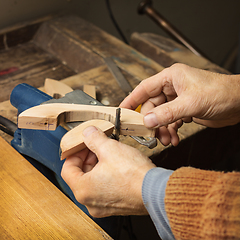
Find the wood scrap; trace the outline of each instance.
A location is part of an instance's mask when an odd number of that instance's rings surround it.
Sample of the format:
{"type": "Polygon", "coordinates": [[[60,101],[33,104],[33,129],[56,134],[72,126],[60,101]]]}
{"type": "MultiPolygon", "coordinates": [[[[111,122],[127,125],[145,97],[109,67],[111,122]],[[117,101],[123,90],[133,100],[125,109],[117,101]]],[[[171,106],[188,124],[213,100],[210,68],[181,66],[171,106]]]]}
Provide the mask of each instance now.
{"type": "Polygon", "coordinates": [[[93,85],[87,85],[87,84],[83,86],[83,91],[90,96],[95,99],[96,99],[96,87],[93,85]]]}
{"type": "Polygon", "coordinates": [[[69,86],[60,81],[55,80],[48,78],[45,79],[44,88],[45,92],[49,95],[55,98],[60,98],[64,96],[68,93],[74,90],[69,86]]]}

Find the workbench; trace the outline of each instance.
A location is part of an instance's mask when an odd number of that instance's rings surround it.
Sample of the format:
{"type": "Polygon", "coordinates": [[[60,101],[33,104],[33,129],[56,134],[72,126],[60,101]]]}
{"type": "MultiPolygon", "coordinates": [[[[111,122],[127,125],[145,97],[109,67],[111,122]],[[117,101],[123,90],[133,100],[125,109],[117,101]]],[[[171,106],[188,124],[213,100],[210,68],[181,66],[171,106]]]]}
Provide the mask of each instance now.
{"type": "MultiPolygon", "coordinates": [[[[9,103],[9,97],[12,90],[17,84],[25,82],[37,88],[42,87],[46,78],[50,78],[61,81],[74,89],[82,89],[83,85],[88,84],[96,86],[97,94],[97,100],[107,106],[117,106],[126,96],[104,62],[104,58],[111,56],[133,89],[140,81],[158,72],[176,62],[182,62],[197,67],[217,72],[228,73],[227,71],[203,58],[195,56],[182,46],[169,39],[149,33],[133,33],[131,40],[131,46],[125,44],[121,41],[88,22],[76,16],[49,17],[44,18],[22,24],[0,31],[0,60],[1,64],[0,75],[1,92],[0,97],[0,115],[1,115],[17,123],[17,110],[9,103]]],[[[86,231],[94,233],[91,237],[87,235],[86,239],[109,239],[111,238],[90,219],[82,214],[80,210],[46,179],[9,145],[12,137],[0,131],[1,179],[1,213],[1,225],[0,238],[10,236],[14,239],[21,239],[17,234],[28,236],[37,232],[43,238],[50,231],[53,240],[57,236],[61,239],[82,239],[86,231]],[[9,228],[13,221],[16,228],[9,228]],[[53,205],[58,207],[53,212],[53,205]],[[18,230],[26,227],[26,231],[18,230]],[[80,228],[83,223],[84,229],[80,228]]],[[[178,148],[165,147],[159,143],[155,149],[149,149],[128,137],[122,137],[120,141],[135,147],[153,159],[160,154],[161,158],[157,163],[162,166],[174,169],[183,165],[192,165],[188,155],[196,145],[192,141],[198,134],[200,140],[206,137],[206,129],[199,125],[192,123],[183,126],[179,131],[181,141],[178,148]],[[180,160],[186,156],[187,160],[182,162],[174,160],[177,156],[180,160]]],[[[227,134],[235,133],[235,129],[230,133],[226,130],[227,134]]],[[[198,166],[207,166],[198,162],[198,166]]]]}

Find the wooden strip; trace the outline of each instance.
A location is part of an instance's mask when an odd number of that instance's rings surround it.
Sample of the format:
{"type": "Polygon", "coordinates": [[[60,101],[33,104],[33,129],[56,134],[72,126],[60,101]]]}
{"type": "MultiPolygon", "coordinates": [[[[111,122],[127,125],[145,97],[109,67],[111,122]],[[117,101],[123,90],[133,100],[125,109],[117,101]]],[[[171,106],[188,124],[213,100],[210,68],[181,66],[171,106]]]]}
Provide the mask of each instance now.
{"type": "MultiPolygon", "coordinates": [[[[52,103],[53,104],[40,105],[30,108],[20,114],[18,118],[18,127],[21,128],[33,129],[46,130],[55,130],[57,126],[61,123],[68,122],[81,121],[85,121],[93,119],[100,119],[108,121],[114,124],[115,122],[116,111],[116,107],[95,106],[89,105],[74,104],[52,103]]],[[[155,137],[155,130],[146,128],[143,122],[143,115],[135,111],[127,109],[121,108],[121,121],[120,134],[123,135],[141,136],[148,137],[155,137]]]]}
{"type": "Polygon", "coordinates": [[[60,98],[64,96],[68,93],[74,90],[66,84],[63,83],[63,82],[51,79],[50,78],[46,78],[45,80],[44,87],[45,92],[49,95],[56,98],[60,98]],[[58,97],[55,96],[57,95],[58,97]]]}
{"type": "Polygon", "coordinates": [[[95,126],[101,129],[109,137],[112,133],[115,125],[107,121],[96,119],[94,120],[90,120],[85,122],[81,124],[69,131],[62,137],[60,145],[62,151],[61,156],[61,160],[62,160],[73,154],[77,153],[77,152],[82,150],[87,147],[86,146],[83,141],[82,131],[89,126],[95,126]]]}
{"type": "Polygon", "coordinates": [[[92,85],[84,85],[83,87],[83,91],[90,96],[95,99],[96,99],[96,87],[92,85]]]}
{"type": "Polygon", "coordinates": [[[111,239],[102,229],[85,214],[67,197],[49,181],[25,159],[6,142],[0,136],[0,174],[1,178],[0,191],[0,210],[1,214],[0,221],[0,239],[54,239],[65,240],[76,239],[91,240],[111,239]]]}

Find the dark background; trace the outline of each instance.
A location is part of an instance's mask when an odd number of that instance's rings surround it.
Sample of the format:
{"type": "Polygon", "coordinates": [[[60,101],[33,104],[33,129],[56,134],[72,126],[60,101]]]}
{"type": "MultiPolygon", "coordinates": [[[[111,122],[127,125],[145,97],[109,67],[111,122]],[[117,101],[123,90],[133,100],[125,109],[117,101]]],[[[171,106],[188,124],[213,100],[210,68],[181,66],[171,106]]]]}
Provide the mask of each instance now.
{"type": "MultiPolygon", "coordinates": [[[[237,46],[240,28],[240,1],[232,0],[213,0],[209,1],[205,0],[153,0],[153,7],[174,25],[213,61],[219,65],[223,66],[229,55],[237,46]]],[[[22,21],[26,21],[49,14],[62,13],[74,13],[91,22],[115,36],[120,38],[110,19],[106,6],[105,0],[19,0],[0,0],[0,29],[13,25],[22,21]]],[[[145,15],[138,15],[137,10],[138,4],[142,1],[138,0],[110,0],[113,12],[122,30],[128,39],[132,33],[136,31],[141,32],[151,32],[167,36],[163,30],[159,28],[156,24],[145,15]]]]}

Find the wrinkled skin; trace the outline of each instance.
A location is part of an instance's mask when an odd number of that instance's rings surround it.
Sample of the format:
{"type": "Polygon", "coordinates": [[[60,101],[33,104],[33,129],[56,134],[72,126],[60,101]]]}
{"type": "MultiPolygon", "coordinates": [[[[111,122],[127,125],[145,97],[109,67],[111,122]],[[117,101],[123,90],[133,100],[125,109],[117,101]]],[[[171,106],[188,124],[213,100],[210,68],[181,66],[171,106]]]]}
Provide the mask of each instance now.
{"type": "MultiPolygon", "coordinates": [[[[224,75],[196,69],[182,64],[176,64],[141,82],[134,90],[120,105],[120,107],[135,109],[138,105],[142,104],[141,112],[145,115],[144,120],[144,124],[150,128],[157,128],[158,132],[157,136],[164,145],[172,144],[176,145],[180,142],[177,133],[183,122],[189,122],[193,121],[200,124],[211,127],[221,127],[235,124],[239,122],[240,112],[240,75],[224,75]]],[[[86,143],[87,148],[65,160],[62,171],[62,177],[71,188],[77,200],[86,206],[93,217],[103,217],[113,215],[136,215],[147,214],[141,195],[141,190],[144,177],[148,171],[156,166],[146,157],[137,150],[114,140],[108,139],[102,131],[94,127],[89,127],[83,131],[85,145],[86,143]]]]}
{"type": "Polygon", "coordinates": [[[113,215],[142,215],[147,213],[142,200],[141,193],[142,182],[147,171],[156,166],[147,157],[141,154],[138,150],[109,138],[100,130],[94,127],[89,127],[83,131],[85,145],[86,144],[88,148],[66,159],[62,169],[62,176],[63,178],[72,190],[77,200],[81,203],[87,206],[90,214],[95,217],[103,217],[113,215]]]}
{"type": "Polygon", "coordinates": [[[240,75],[229,75],[214,73],[190,67],[183,64],[177,64],[165,69],[161,72],[141,82],[133,91],[120,105],[120,107],[134,109],[139,105],[142,104],[141,112],[145,115],[144,122],[147,127],[153,128],[158,128],[159,132],[158,136],[161,142],[165,145],[171,144],[177,145],[179,141],[177,134],[177,130],[181,126],[183,122],[191,122],[192,120],[197,123],[210,127],[222,127],[236,124],[239,122],[240,110],[240,100],[239,96],[240,84],[240,75]]]}

